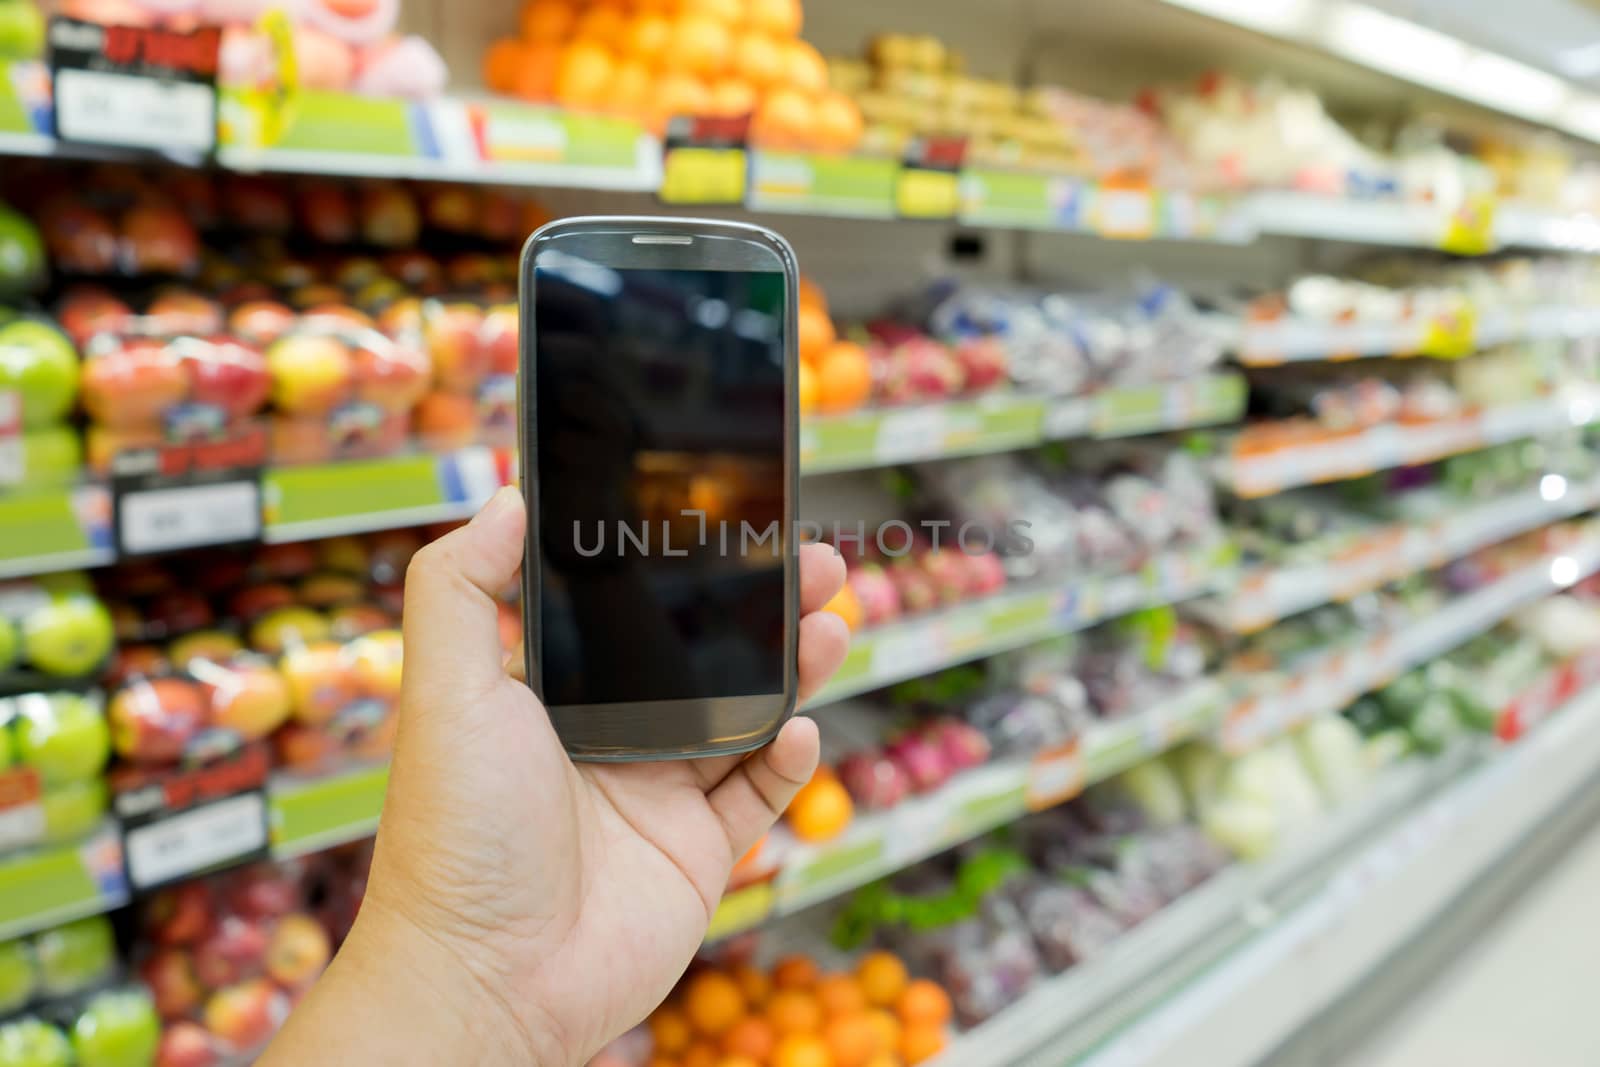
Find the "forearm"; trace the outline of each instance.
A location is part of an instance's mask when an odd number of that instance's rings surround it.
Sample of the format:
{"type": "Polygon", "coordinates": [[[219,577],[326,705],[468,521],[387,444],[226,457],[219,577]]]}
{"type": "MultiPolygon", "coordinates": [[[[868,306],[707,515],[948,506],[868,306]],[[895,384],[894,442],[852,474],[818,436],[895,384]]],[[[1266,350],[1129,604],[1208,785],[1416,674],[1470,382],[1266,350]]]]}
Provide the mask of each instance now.
{"type": "Polygon", "coordinates": [[[472,1064],[484,1067],[568,1067],[565,1056],[555,1049],[530,1049],[531,1040],[506,1019],[503,1006],[478,993],[475,982],[437,945],[365,912],[324,975],[305,996],[257,1064],[261,1067],[300,1067],[314,1063],[336,1063],[350,1067],[400,1067],[404,1065],[472,1064]]]}

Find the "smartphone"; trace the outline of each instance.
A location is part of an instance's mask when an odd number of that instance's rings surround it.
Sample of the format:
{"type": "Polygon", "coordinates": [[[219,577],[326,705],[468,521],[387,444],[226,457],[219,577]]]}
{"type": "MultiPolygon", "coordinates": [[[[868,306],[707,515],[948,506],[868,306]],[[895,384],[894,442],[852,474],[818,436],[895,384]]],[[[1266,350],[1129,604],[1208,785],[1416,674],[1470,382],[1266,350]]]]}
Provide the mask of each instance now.
{"type": "Polygon", "coordinates": [[[523,487],[529,519],[523,586],[527,676],[572,757],[614,761],[697,757],[748,751],[768,742],[796,708],[799,557],[794,537],[798,480],[797,347],[798,271],[786,240],[763,227],[719,221],[641,217],[586,217],[550,223],[529,237],[520,264],[521,334],[519,412],[523,487]]]}

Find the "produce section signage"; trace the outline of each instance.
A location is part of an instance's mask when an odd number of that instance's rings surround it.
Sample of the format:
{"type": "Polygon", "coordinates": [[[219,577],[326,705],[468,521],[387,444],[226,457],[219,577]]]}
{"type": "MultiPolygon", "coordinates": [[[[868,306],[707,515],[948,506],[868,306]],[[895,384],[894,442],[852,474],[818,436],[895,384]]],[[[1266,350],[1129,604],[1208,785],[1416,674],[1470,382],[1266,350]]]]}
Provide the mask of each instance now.
{"type": "Polygon", "coordinates": [[[48,39],[54,90],[53,116],[56,136],[63,141],[185,154],[210,154],[216,143],[217,73],[221,28],[208,26],[185,33],[151,27],[105,25],[58,17],[51,20],[48,39]]]}
{"type": "Polygon", "coordinates": [[[659,195],[662,203],[743,205],[748,184],[749,156],[747,145],[751,118],[745,115],[735,117],[677,116],[670,121],[664,146],[663,174],[659,195]]]}
{"type": "Polygon", "coordinates": [[[265,430],[256,426],[220,437],[124,452],[114,459],[112,483],[113,530],[117,554],[122,557],[156,554],[197,547],[259,541],[262,527],[262,466],[265,456],[265,430]]]}
{"type": "Polygon", "coordinates": [[[268,857],[268,807],[264,791],[271,760],[263,744],[248,745],[227,758],[198,767],[155,772],[139,771],[115,781],[114,808],[124,826],[125,858],[129,883],[138,892],[213,869],[268,857]]]}

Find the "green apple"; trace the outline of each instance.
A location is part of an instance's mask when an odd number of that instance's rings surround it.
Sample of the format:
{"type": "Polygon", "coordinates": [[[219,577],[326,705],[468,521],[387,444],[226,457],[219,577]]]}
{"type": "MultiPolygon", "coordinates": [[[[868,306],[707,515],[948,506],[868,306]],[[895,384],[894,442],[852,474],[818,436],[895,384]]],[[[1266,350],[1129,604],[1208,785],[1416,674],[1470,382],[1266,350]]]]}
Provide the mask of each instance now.
{"type": "MultiPolygon", "coordinates": [[[[16,759],[15,748],[15,742],[10,724],[0,725],[0,772],[9,769],[14,763],[16,759]]],[[[5,718],[1,714],[0,719],[5,718]]]]}
{"type": "Polygon", "coordinates": [[[91,780],[71,783],[44,790],[41,799],[44,816],[46,840],[50,842],[60,842],[78,839],[89,833],[100,821],[108,807],[108,792],[104,779],[96,778],[91,780]]]}
{"type": "Polygon", "coordinates": [[[0,0],[0,56],[24,59],[37,58],[43,54],[45,41],[45,25],[43,13],[39,6],[26,0],[19,2],[6,2],[0,0]]]}
{"type": "Polygon", "coordinates": [[[90,1001],[74,1024],[72,1032],[72,1047],[77,1057],[77,1067],[146,1067],[153,1062],[161,1038],[161,1024],[153,1005],[144,991],[117,990],[99,994],[90,1001]]]}
{"type": "MultiPolygon", "coordinates": [[[[23,429],[40,428],[61,420],[71,409],[77,393],[80,370],[77,352],[66,336],[48,324],[32,319],[20,319],[0,328],[0,388],[19,390],[21,396],[23,429]]],[[[4,257],[8,236],[5,210],[0,208],[0,257],[4,257]]],[[[0,266],[0,276],[6,272],[0,266]]]]}
{"type": "Polygon", "coordinates": [[[113,621],[109,612],[98,599],[82,594],[54,598],[28,612],[21,620],[24,659],[42,672],[62,676],[80,676],[88,673],[103,662],[112,649],[115,638],[113,621]]]}
{"type": "Polygon", "coordinates": [[[0,674],[16,664],[20,651],[20,636],[15,625],[6,617],[0,615],[0,674]]]}
{"type": "Polygon", "coordinates": [[[95,596],[95,588],[88,574],[82,571],[65,571],[38,575],[33,579],[33,583],[47,595],[57,599],[73,596],[95,596]]]}
{"type": "Polygon", "coordinates": [[[65,1034],[55,1027],[37,1019],[27,1018],[0,1027],[0,1067],[71,1067],[73,1050],[65,1034]]]}
{"type": "Polygon", "coordinates": [[[116,963],[116,946],[111,924],[105,916],[97,915],[45,931],[34,938],[34,949],[38,964],[41,987],[48,995],[55,996],[83,990],[107,975],[116,963]]]}
{"type": "Polygon", "coordinates": [[[38,977],[34,957],[28,942],[18,939],[0,944],[0,1014],[8,1014],[22,1007],[34,996],[38,982],[38,977]]]}
{"type": "Polygon", "coordinates": [[[96,777],[104,767],[110,752],[109,729],[99,707],[78,694],[58,693],[54,694],[31,694],[17,698],[16,747],[20,760],[38,769],[45,784],[51,786],[96,777]]]}
{"type": "MultiPolygon", "coordinates": [[[[23,433],[21,438],[22,448],[22,486],[32,488],[51,487],[69,484],[74,481],[80,472],[84,461],[81,438],[77,430],[65,425],[57,425],[23,433]]],[[[0,6],[4,6],[4,0],[0,0],[0,6]]]]}

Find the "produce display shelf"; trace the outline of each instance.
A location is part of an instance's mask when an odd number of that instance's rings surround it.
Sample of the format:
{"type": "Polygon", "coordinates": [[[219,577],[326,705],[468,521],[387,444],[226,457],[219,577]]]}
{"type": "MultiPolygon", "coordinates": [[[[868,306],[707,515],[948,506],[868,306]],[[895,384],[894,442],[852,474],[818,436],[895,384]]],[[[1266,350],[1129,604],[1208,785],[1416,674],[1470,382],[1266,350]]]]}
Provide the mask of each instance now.
{"type": "Polygon", "coordinates": [[[1252,935],[1259,915],[1347,857],[1360,843],[1400,817],[1479,758],[1474,746],[1463,746],[1435,760],[1407,760],[1381,773],[1359,797],[1327,814],[1303,834],[1261,861],[1231,866],[1113,942],[1103,954],[1039,983],[993,1018],[959,1035],[933,1063],[933,1067],[1040,1067],[1063,1064],[1134,1021],[1203,968],[1206,961],[1252,935]]]}
{"type": "Polygon", "coordinates": [[[1260,367],[1307,361],[1336,361],[1365,358],[1402,357],[1431,354],[1452,356],[1490,346],[1526,340],[1586,337],[1600,332],[1600,312],[1588,308],[1551,305],[1517,309],[1491,308],[1480,313],[1469,307],[1452,314],[1429,318],[1412,318],[1396,322],[1325,322],[1296,318],[1244,323],[1240,328],[1235,350],[1238,361],[1245,366],[1260,367]]]}
{"type": "Polygon", "coordinates": [[[18,489],[0,494],[0,528],[7,532],[0,544],[0,578],[107,565],[115,559],[111,535],[111,505],[109,493],[101,486],[85,486],[67,489],[18,489]]]}
{"type": "Polygon", "coordinates": [[[1181,381],[1135,386],[1116,386],[1085,396],[1049,398],[1003,391],[966,400],[807,418],[801,426],[801,461],[804,474],[818,474],[1026,448],[1051,440],[1079,437],[1110,438],[1237,422],[1245,408],[1247,386],[1241,374],[1218,373],[1181,381]]]}
{"type": "Polygon", "coordinates": [[[1320,440],[1242,452],[1236,440],[1232,455],[1218,461],[1216,469],[1219,482],[1237,495],[1248,498],[1266,496],[1300,486],[1354,479],[1382,470],[1424,463],[1536,435],[1562,425],[1581,426],[1600,420],[1600,391],[1590,387],[1567,387],[1546,398],[1488,408],[1461,416],[1408,423],[1388,423],[1340,434],[1328,433],[1320,440]]]}
{"type": "MultiPolygon", "coordinates": [[[[1368,842],[1297,901],[1253,911],[1269,923],[1141,1019],[1082,1060],[1069,1060],[1059,1045],[1051,1050],[1048,1063],[1078,1062],[1085,1067],[1233,1067],[1256,1063],[1329,1007],[1446,913],[1460,894],[1504,861],[1525,838],[1593,785],[1593,769],[1600,758],[1600,689],[1580,694],[1530,736],[1475,767],[1419,805],[1407,805],[1405,817],[1383,819],[1368,842]]],[[[976,1058],[962,1063],[1003,1062],[976,1058]]]]}
{"type": "Polygon", "coordinates": [[[389,776],[388,763],[356,767],[326,776],[302,777],[284,773],[275,774],[268,785],[269,841],[273,858],[282,859],[308,854],[372,836],[376,830],[389,776]]]}
{"type": "Polygon", "coordinates": [[[1032,583],[919,617],[878,626],[855,635],[848,656],[830,683],[809,703],[811,708],[1079,629],[1144,608],[1181,601],[1215,590],[1230,577],[1235,552],[1230,544],[1156,556],[1135,574],[1102,578],[1090,576],[1055,584],[1032,583]]]}
{"type": "Polygon", "coordinates": [[[84,840],[68,844],[41,846],[0,860],[0,940],[6,940],[90,915],[111,911],[126,904],[130,896],[124,870],[121,833],[115,823],[108,820],[84,840]]]}
{"type": "Polygon", "coordinates": [[[1432,660],[1494,627],[1520,608],[1567,587],[1600,570],[1600,538],[1591,537],[1567,550],[1550,554],[1407,624],[1339,645],[1302,660],[1285,674],[1266,674],[1255,671],[1236,680],[1237,691],[1246,695],[1227,711],[1220,727],[1220,744],[1231,753],[1245,751],[1311,717],[1338,712],[1361,695],[1381,687],[1405,671],[1432,660]]]}
{"type": "Polygon", "coordinates": [[[1431,520],[1399,520],[1351,537],[1340,537],[1313,561],[1246,567],[1232,590],[1195,607],[1210,620],[1238,634],[1256,633],[1283,619],[1324,604],[1346,600],[1419,571],[1431,569],[1518,534],[1600,508],[1600,477],[1574,484],[1558,476],[1545,476],[1538,486],[1451,511],[1431,520]]]}
{"type": "Polygon", "coordinates": [[[1121,721],[1097,724],[1079,741],[1028,759],[1005,759],[960,774],[938,790],[901,802],[888,811],[859,816],[839,839],[815,845],[800,844],[784,855],[779,873],[772,881],[741,888],[727,895],[713,918],[708,939],[723,938],[848,892],[1014,820],[1028,812],[1066,801],[1083,790],[1212,727],[1224,704],[1224,688],[1213,679],[1195,683],[1142,712],[1121,721]]]}

